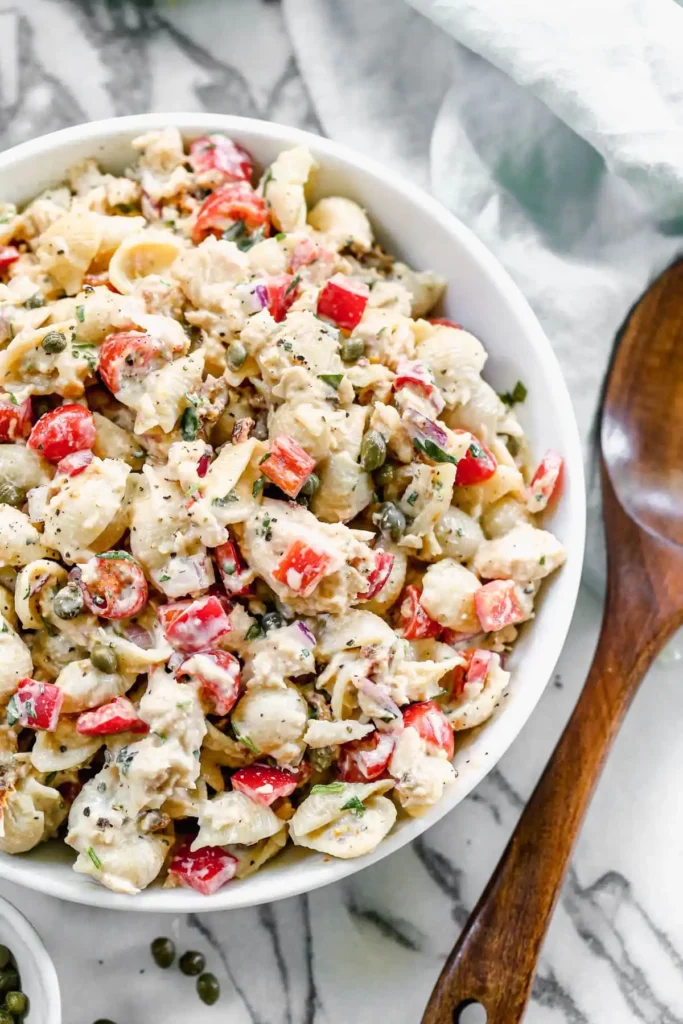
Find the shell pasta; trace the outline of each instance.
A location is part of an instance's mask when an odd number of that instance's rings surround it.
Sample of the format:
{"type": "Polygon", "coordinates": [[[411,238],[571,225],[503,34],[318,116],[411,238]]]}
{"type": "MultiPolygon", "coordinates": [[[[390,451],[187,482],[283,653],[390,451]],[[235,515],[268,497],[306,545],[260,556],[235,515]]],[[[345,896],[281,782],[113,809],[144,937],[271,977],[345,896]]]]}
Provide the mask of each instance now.
{"type": "Polygon", "coordinates": [[[561,489],[562,457],[549,450],[536,466],[514,408],[526,398],[521,381],[501,396],[484,380],[486,350],[466,327],[437,315],[445,284],[435,273],[411,269],[379,246],[368,213],[345,195],[309,200],[317,162],[303,146],[284,151],[264,169],[235,141],[218,134],[187,141],[171,127],[134,140],[129,170],[117,178],[88,159],[22,209],[0,206],[0,852],[18,855],[56,838],[74,849],[74,870],[117,892],[133,895],[153,883],[210,893],[263,867],[290,845],[343,859],[373,851],[401,817],[423,815],[454,784],[457,733],[480,726],[496,711],[511,681],[505,662],[522,624],[531,619],[542,581],[564,563],[564,549],[543,524],[543,513],[561,489]]]}

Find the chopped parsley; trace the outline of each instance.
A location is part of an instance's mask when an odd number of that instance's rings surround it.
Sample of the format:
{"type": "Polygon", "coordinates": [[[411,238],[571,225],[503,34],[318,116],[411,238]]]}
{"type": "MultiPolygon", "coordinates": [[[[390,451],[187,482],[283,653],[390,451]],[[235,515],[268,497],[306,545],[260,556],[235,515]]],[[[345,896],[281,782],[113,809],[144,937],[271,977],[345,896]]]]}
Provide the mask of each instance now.
{"type": "Polygon", "coordinates": [[[18,407],[19,403],[16,397],[13,393],[9,392],[8,391],[7,395],[11,404],[12,404],[18,407]]]}
{"type": "Polygon", "coordinates": [[[262,628],[259,623],[253,623],[249,628],[246,634],[245,639],[250,642],[260,639],[264,635],[262,628]]]}
{"type": "Polygon", "coordinates": [[[229,504],[240,500],[234,488],[232,488],[225,496],[213,498],[210,504],[215,507],[224,507],[229,504]]]}
{"type": "Polygon", "coordinates": [[[337,374],[319,374],[318,378],[327,384],[335,390],[338,390],[344,375],[338,372],[337,374]]]}
{"type": "Polygon", "coordinates": [[[503,403],[511,407],[517,404],[524,402],[528,394],[526,386],[522,382],[518,380],[511,392],[500,393],[499,397],[503,403]]]}
{"type": "Polygon", "coordinates": [[[287,298],[298,286],[301,280],[301,274],[296,274],[286,289],[284,293],[284,298],[287,298]]]}
{"type": "Polygon", "coordinates": [[[544,565],[545,565],[546,560],[546,556],[544,555],[539,558],[539,565],[543,566],[544,565]]]}
{"type": "Polygon", "coordinates": [[[197,435],[199,428],[199,421],[196,410],[191,406],[184,410],[181,420],[181,433],[184,441],[192,441],[196,440],[197,435]]]}
{"type": "Polygon", "coordinates": [[[255,498],[262,494],[266,482],[266,478],[264,476],[260,476],[254,483],[252,489],[252,496],[255,498]]]}
{"type": "Polygon", "coordinates": [[[256,745],[250,737],[246,735],[240,735],[235,729],[235,734],[237,741],[249,749],[253,753],[257,755],[261,753],[260,749],[256,745]]]}
{"type": "Polygon", "coordinates": [[[275,236],[275,240],[279,242],[285,240],[287,236],[285,232],[280,232],[275,236]]]}
{"type": "Polygon", "coordinates": [[[97,557],[103,559],[122,560],[137,564],[136,559],[131,554],[124,550],[113,550],[99,554],[97,557]]]}
{"type": "Polygon", "coordinates": [[[468,454],[472,456],[475,459],[482,459],[485,455],[484,450],[478,442],[474,441],[470,445],[468,449],[468,454]]]}
{"type": "Polygon", "coordinates": [[[97,870],[101,870],[103,865],[99,857],[92,846],[89,846],[87,849],[88,856],[97,870]]]}
{"type": "Polygon", "coordinates": [[[406,499],[411,506],[415,504],[418,498],[418,491],[413,491],[406,499]]]}
{"type": "Polygon", "coordinates": [[[361,800],[357,797],[353,796],[342,806],[342,810],[350,810],[359,817],[365,813],[365,807],[361,800]]]}
{"type": "Polygon", "coordinates": [[[260,459],[258,464],[260,465],[264,464],[267,460],[271,458],[272,452],[266,452],[260,459]]]}
{"type": "Polygon", "coordinates": [[[75,310],[78,321],[82,323],[85,321],[85,310],[84,305],[78,305],[75,310]]]}
{"type": "Polygon", "coordinates": [[[345,787],[344,783],[340,782],[334,782],[326,785],[320,784],[312,786],[310,794],[323,793],[340,793],[344,791],[345,787]]]}
{"type": "Polygon", "coordinates": [[[423,440],[414,437],[413,442],[414,447],[417,452],[426,456],[436,463],[449,463],[457,465],[458,460],[453,456],[443,450],[433,441],[427,438],[423,440]]]}

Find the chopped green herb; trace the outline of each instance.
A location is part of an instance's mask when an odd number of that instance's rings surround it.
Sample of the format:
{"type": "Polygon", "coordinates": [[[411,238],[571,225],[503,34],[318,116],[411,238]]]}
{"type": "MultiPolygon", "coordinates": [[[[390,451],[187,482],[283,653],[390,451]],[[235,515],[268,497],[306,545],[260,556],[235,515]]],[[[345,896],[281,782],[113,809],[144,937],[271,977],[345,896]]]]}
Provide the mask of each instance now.
{"type": "Polygon", "coordinates": [[[103,865],[100,859],[92,846],[88,846],[87,853],[93,864],[97,870],[101,870],[103,865]]]}
{"type": "Polygon", "coordinates": [[[413,491],[406,499],[409,505],[414,505],[418,498],[418,491],[413,491]]]}
{"type": "Polygon", "coordinates": [[[262,456],[258,464],[261,465],[265,463],[271,456],[273,454],[270,452],[268,452],[262,456]]]}
{"type": "Polygon", "coordinates": [[[6,721],[9,726],[13,726],[21,717],[21,712],[19,700],[17,694],[13,694],[9,701],[6,708],[6,721]]]}
{"type": "Polygon", "coordinates": [[[360,817],[365,813],[365,806],[359,798],[354,796],[349,799],[342,807],[342,810],[352,810],[354,814],[360,817]]]}
{"type": "Polygon", "coordinates": [[[340,782],[334,782],[326,785],[321,784],[315,785],[311,788],[311,794],[322,793],[339,793],[344,791],[345,787],[344,783],[340,782]]]}
{"type": "Polygon", "coordinates": [[[287,298],[297,287],[301,280],[301,274],[296,274],[288,286],[284,293],[284,298],[287,298]]]}
{"type": "Polygon", "coordinates": [[[546,560],[546,556],[541,556],[539,559],[539,565],[543,566],[544,565],[545,565],[546,560]]]}
{"type": "Polygon", "coordinates": [[[124,215],[129,214],[136,212],[137,208],[134,203],[120,203],[116,204],[115,208],[117,212],[124,215]]]}
{"type": "Polygon", "coordinates": [[[75,310],[77,319],[82,323],[85,321],[85,310],[84,305],[78,305],[75,310]]]}
{"type": "Polygon", "coordinates": [[[57,771],[52,771],[46,776],[45,781],[45,786],[51,786],[55,779],[57,775],[57,771]]]}
{"type": "Polygon", "coordinates": [[[190,406],[184,412],[181,419],[181,433],[184,441],[192,441],[196,440],[197,435],[199,428],[199,420],[196,412],[194,408],[190,406]]]}
{"type": "Polygon", "coordinates": [[[16,397],[13,393],[9,392],[7,393],[10,403],[16,406],[20,405],[16,397]]]}
{"type": "Polygon", "coordinates": [[[473,458],[478,459],[483,458],[485,453],[482,447],[475,440],[468,446],[468,452],[473,458]]]}
{"type": "Polygon", "coordinates": [[[210,504],[215,507],[224,507],[229,504],[240,500],[234,488],[232,488],[225,496],[213,498],[210,504]]]}
{"type": "Polygon", "coordinates": [[[265,172],[262,179],[262,187],[265,195],[265,190],[270,182],[273,178],[272,170],[269,166],[265,172]]]}
{"type": "Polygon", "coordinates": [[[287,236],[285,232],[279,232],[275,237],[276,241],[280,242],[281,241],[285,240],[287,236]]]}
{"type": "Polygon", "coordinates": [[[259,623],[253,623],[249,628],[246,634],[245,639],[250,642],[260,639],[263,635],[263,631],[259,623]]]}
{"type": "Polygon", "coordinates": [[[519,403],[524,403],[528,393],[526,387],[522,382],[518,380],[511,392],[501,393],[499,395],[500,399],[507,405],[511,407],[519,403]]]}
{"type": "Polygon", "coordinates": [[[254,483],[252,489],[252,496],[255,498],[259,496],[263,491],[266,481],[266,477],[260,476],[254,483]]]}
{"type": "Polygon", "coordinates": [[[163,575],[159,577],[159,582],[164,582],[168,581],[171,577],[167,574],[163,575]]]}
{"type": "Polygon", "coordinates": [[[429,439],[422,440],[414,437],[413,442],[414,448],[420,453],[425,455],[433,461],[439,463],[450,463],[456,465],[458,460],[453,456],[443,450],[433,441],[429,439]]]}
{"type": "Polygon", "coordinates": [[[101,559],[109,559],[126,561],[137,564],[136,559],[128,552],[124,550],[112,550],[99,554],[97,557],[101,559]]]}
{"type": "Polygon", "coordinates": [[[237,741],[249,749],[253,753],[257,755],[261,753],[261,752],[250,737],[245,735],[240,735],[235,729],[235,734],[237,741]]]}
{"type": "Polygon", "coordinates": [[[331,387],[336,391],[339,387],[343,378],[343,374],[319,374],[318,377],[320,379],[331,387]]]}

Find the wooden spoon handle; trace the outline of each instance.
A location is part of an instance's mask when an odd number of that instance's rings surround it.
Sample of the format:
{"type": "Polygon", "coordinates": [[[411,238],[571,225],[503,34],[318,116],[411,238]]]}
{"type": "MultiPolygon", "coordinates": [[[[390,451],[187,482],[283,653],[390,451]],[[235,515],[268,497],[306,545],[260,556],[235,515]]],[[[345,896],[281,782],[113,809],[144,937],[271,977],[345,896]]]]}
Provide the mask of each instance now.
{"type": "Polygon", "coordinates": [[[422,1020],[422,1024],[456,1024],[465,1006],[479,1002],[487,1009],[487,1024],[516,1024],[521,1021],[530,995],[540,949],[584,814],[602,766],[623,717],[645,671],[677,625],[680,617],[643,599],[646,589],[643,577],[625,579],[618,569],[608,597],[601,638],[581,697],[495,871],[439,977],[422,1020]]]}

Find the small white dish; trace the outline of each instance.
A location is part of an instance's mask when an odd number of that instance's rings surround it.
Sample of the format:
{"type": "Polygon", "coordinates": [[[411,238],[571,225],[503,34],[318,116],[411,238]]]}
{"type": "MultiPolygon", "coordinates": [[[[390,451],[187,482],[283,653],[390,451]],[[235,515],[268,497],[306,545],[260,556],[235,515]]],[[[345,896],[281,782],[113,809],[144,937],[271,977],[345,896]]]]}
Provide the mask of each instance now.
{"type": "Polygon", "coordinates": [[[29,1012],[25,1018],[26,1024],[62,1024],[60,993],[57,974],[52,961],[38,934],[30,923],[11,903],[0,897],[0,944],[7,946],[15,958],[20,976],[22,989],[29,999],[29,1012]]]}
{"type": "Polygon", "coordinates": [[[531,308],[508,274],[473,233],[429,195],[379,164],[327,139],[277,124],[231,116],[200,113],[158,113],[110,119],[69,128],[23,144],[0,154],[0,200],[21,204],[64,179],[70,165],[94,157],[107,170],[121,173],[133,160],[130,142],[140,134],[173,124],[188,139],[221,131],[246,147],[263,168],[284,148],[303,145],[310,149],[320,165],[311,199],[333,194],[350,196],[366,208],[381,244],[419,270],[432,269],[449,281],[442,314],[459,321],[481,339],[490,356],[483,376],[499,391],[509,391],[520,378],[528,388],[528,397],[518,414],[538,460],[549,447],[565,456],[563,496],[546,521],[567,550],[567,564],[547,582],[533,622],[522,633],[508,664],[514,670],[509,694],[486,725],[459,740],[455,758],[458,780],[422,819],[402,818],[373,854],[353,860],[337,860],[292,847],[253,877],[231,883],[210,898],[188,889],[169,889],[153,886],[134,897],[114,893],[71,871],[73,853],[62,843],[49,843],[22,857],[0,854],[0,877],[50,895],[88,905],[129,910],[180,913],[241,908],[299,894],[346,877],[378,861],[420,835],[458,804],[493,768],[521,730],[544,691],[563,646],[575,606],[581,574],[585,536],[585,494],[582,451],[570,398],[555,354],[531,308]]]}

